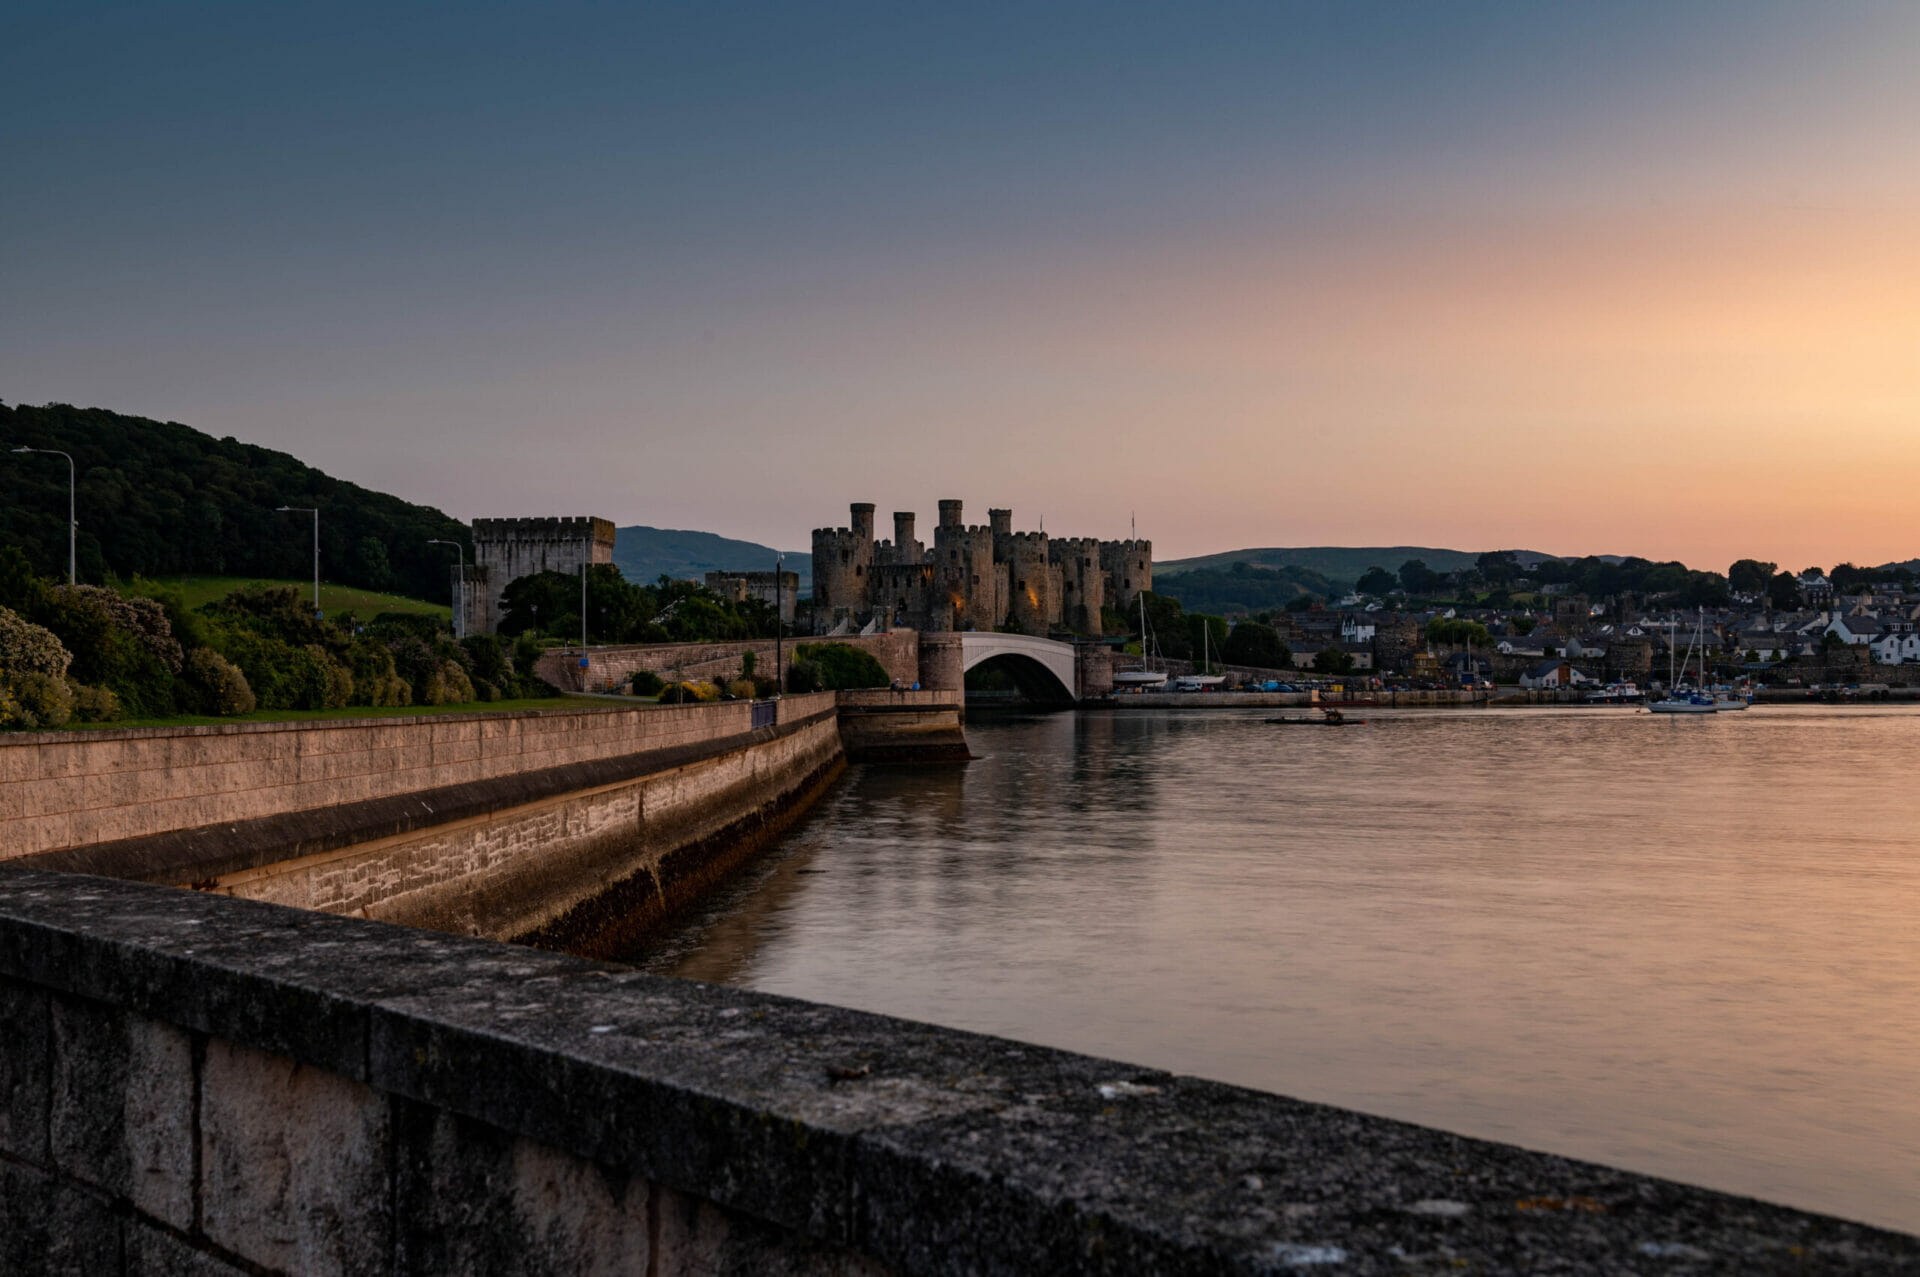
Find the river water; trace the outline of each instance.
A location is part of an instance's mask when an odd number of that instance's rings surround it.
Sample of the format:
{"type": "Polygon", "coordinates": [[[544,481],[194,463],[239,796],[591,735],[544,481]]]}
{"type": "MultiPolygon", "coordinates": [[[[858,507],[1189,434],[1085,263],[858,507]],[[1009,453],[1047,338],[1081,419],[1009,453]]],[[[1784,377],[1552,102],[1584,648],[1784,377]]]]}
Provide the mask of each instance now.
{"type": "Polygon", "coordinates": [[[1616,709],[1371,712],[1367,725],[1337,730],[1268,726],[1261,711],[1094,712],[968,723],[978,760],[964,769],[855,767],[805,823],[718,904],[650,954],[652,969],[1101,1054],[1598,1161],[1920,1232],[1920,713],[1896,710],[1762,706],[1742,713],[1676,720],[1616,709]]]}

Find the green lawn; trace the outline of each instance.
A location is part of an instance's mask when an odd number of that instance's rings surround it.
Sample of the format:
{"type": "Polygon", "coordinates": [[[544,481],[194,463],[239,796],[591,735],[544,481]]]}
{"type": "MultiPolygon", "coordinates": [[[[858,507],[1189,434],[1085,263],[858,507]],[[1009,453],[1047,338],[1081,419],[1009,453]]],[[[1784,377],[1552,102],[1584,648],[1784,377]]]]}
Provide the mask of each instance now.
{"type": "Polygon", "coordinates": [[[593,707],[622,708],[618,702],[597,698],[561,696],[441,705],[385,708],[354,706],[330,710],[261,710],[246,715],[222,717],[191,715],[156,718],[127,719],[101,723],[70,723],[63,730],[107,730],[127,728],[215,725],[249,722],[279,722],[397,716],[508,712],[534,710],[574,710],[593,707]]]}
{"type": "MultiPolygon", "coordinates": [[[[323,582],[320,587],[321,611],[327,615],[350,611],[366,622],[382,611],[413,613],[432,616],[451,623],[451,605],[323,582]]],[[[234,589],[258,582],[259,578],[206,576],[155,578],[158,582],[181,589],[190,611],[223,598],[234,589]]],[[[266,584],[292,586],[298,589],[303,600],[312,598],[312,579],[302,580],[268,580],[266,584]]]]}

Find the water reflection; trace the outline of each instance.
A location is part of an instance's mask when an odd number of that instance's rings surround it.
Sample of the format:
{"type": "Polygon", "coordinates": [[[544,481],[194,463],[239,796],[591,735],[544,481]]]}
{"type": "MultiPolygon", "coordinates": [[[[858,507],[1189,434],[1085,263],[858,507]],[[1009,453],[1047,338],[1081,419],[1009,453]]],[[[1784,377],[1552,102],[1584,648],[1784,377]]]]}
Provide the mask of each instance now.
{"type": "Polygon", "coordinates": [[[1920,1228],[1920,1106],[1913,1085],[1920,1048],[1920,935],[1912,921],[1920,884],[1920,792],[1910,778],[1920,747],[1920,714],[1850,709],[1762,709],[1711,719],[1657,719],[1620,711],[1387,714],[1356,730],[1267,727],[1259,713],[1084,714],[969,724],[979,761],[965,769],[857,769],[753,879],[651,961],[658,969],[1091,1051],[1596,1159],[1908,1229],[1920,1228]]]}

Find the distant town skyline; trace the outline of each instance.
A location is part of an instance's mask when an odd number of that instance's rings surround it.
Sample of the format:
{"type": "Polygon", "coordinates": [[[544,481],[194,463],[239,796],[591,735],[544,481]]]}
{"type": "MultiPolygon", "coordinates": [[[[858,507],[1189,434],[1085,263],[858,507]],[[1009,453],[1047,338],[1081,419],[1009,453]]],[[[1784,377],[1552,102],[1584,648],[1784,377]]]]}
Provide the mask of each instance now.
{"type": "Polygon", "coordinates": [[[11,192],[0,208],[0,400],[100,405],[282,449],[343,478],[470,517],[581,513],[796,547],[862,499],[932,520],[940,497],[1013,508],[1017,525],[1121,538],[1130,510],[1161,561],[1264,545],[1418,545],[1643,555],[1721,571],[1738,556],[1799,568],[1920,556],[1903,478],[1920,466],[1919,6],[1499,5],[662,6],[616,11],[570,5],[461,11],[31,4],[0,19],[0,154],[11,192]]]}

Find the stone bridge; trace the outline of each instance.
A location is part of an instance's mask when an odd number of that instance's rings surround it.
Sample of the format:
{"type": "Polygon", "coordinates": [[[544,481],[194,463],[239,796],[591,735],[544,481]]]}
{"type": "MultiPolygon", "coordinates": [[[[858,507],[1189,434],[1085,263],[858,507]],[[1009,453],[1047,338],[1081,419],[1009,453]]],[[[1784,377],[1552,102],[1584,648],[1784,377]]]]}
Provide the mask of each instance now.
{"type": "Polygon", "coordinates": [[[962,672],[990,664],[1005,671],[1027,699],[1045,703],[1071,703],[1100,692],[1083,689],[1083,678],[1074,643],[1011,633],[970,631],[961,634],[962,672]]]}

